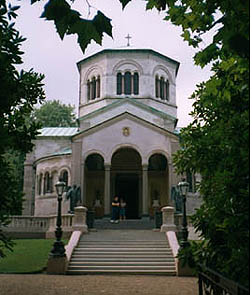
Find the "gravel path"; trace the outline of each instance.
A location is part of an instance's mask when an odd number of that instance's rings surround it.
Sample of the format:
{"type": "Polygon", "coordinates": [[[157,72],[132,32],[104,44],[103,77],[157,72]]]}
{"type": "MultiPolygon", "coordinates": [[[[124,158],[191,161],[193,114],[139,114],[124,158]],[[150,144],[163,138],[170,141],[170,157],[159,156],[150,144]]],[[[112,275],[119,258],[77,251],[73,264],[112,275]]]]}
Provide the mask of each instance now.
{"type": "Polygon", "coordinates": [[[82,295],[98,295],[102,294],[107,295],[185,295],[193,295],[198,294],[197,289],[197,278],[183,277],[148,276],[134,276],[116,275],[112,276],[108,275],[94,275],[72,276],[60,276],[41,274],[35,275],[0,275],[0,295],[82,295]]]}

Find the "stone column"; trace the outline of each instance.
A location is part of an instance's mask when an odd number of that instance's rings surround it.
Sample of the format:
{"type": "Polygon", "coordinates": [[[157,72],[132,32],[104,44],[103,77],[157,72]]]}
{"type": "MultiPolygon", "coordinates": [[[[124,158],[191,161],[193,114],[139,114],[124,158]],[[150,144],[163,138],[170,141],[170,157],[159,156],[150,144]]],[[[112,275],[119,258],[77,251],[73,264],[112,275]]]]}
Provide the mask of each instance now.
{"type": "Polygon", "coordinates": [[[81,177],[80,181],[81,195],[81,201],[84,206],[87,199],[85,185],[85,163],[82,162],[81,165],[81,177]]]}
{"type": "Polygon", "coordinates": [[[176,231],[176,225],[174,223],[174,207],[166,206],[161,209],[162,213],[162,217],[163,223],[161,227],[161,232],[174,231],[176,231]]]}
{"type": "Polygon", "coordinates": [[[24,199],[22,215],[29,215],[29,216],[33,215],[34,211],[34,182],[35,178],[33,164],[34,157],[33,153],[31,153],[26,156],[26,160],[24,163],[24,181],[23,190],[25,194],[24,199]]]}
{"type": "MultiPolygon", "coordinates": [[[[72,165],[72,175],[71,179],[72,181],[71,185],[76,184],[77,186],[81,186],[81,179],[82,173],[81,169],[82,157],[82,141],[74,141],[72,144],[72,165]]],[[[83,191],[82,187],[81,188],[83,191]]]]}
{"type": "Polygon", "coordinates": [[[143,164],[142,167],[142,201],[142,214],[143,216],[147,216],[149,215],[148,208],[148,164],[143,164]]]}
{"type": "Polygon", "coordinates": [[[172,183],[172,163],[168,163],[168,205],[172,205],[171,195],[172,183]]]}
{"type": "Polygon", "coordinates": [[[105,180],[104,197],[104,215],[109,215],[110,213],[110,201],[111,203],[110,196],[110,173],[111,165],[109,164],[105,164],[105,180]]]}

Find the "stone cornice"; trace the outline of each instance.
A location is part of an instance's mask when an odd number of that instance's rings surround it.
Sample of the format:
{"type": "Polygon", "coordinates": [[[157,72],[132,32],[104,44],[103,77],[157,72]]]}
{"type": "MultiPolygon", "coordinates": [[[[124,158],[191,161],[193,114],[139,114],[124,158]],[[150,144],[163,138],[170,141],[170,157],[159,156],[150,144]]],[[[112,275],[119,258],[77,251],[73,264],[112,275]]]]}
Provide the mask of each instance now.
{"type": "Polygon", "coordinates": [[[124,104],[129,103],[138,107],[150,113],[153,113],[164,119],[168,119],[175,122],[174,123],[178,122],[177,121],[177,118],[158,110],[145,104],[140,102],[136,99],[133,99],[129,97],[121,99],[118,101],[113,102],[106,106],[99,108],[99,109],[92,112],[79,118],[78,120],[81,121],[92,118],[93,117],[99,114],[107,111],[114,108],[124,104]]]}
{"type": "Polygon", "coordinates": [[[98,130],[102,130],[102,129],[126,118],[132,120],[156,131],[163,134],[168,135],[175,139],[178,139],[178,135],[174,134],[174,133],[147,121],[134,115],[127,112],[124,112],[124,113],[102,122],[94,126],[81,131],[75,135],[72,136],[72,141],[86,135],[88,135],[98,131],[98,130]]]}

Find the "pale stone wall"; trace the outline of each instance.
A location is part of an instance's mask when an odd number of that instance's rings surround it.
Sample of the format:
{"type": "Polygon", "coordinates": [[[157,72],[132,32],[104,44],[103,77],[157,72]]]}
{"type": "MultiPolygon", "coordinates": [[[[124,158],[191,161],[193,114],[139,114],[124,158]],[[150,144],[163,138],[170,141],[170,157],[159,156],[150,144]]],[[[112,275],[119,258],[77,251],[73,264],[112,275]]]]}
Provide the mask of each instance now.
{"type": "MultiPolygon", "coordinates": [[[[163,113],[163,118],[160,113],[148,108],[146,109],[140,107],[129,100],[125,100],[125,102],[123,102],[110,109],[97,112],[93,116],[89,116],[84,119],[80,120],[80,124],[81,130],[89,128],[97,125],[103,123],[103,122],[127,112],[146,121],[154,124],[162,128],[172,131],[174,130],[174,121],[167,116],[166,117],[166,113],[163,113]]],[[[175,112],[173,115],[176,116],[175,112]]]]}
{"type": "Polygon", "coordinates": [[[115,98],[124,98],[128,95],[117,95],[116,90],[116,75],[119,71],[122,72],[128,71],[132,72],[137,71],[139,74],[139,95],[129,95],[133,98],[148,98],[148,104],[153,107],[161,111],[163,111],[176,117],[176,69],[177,65],[167,59],[149,52],[140,51],[136,52],[131,50],[119,51],[113,50],[115,51],[101,53],[90,58],[82,61],[80,65],[80,101],[79,116],[81,117],[106,105],[113,102],[115,98]],[[157,75],[163,76],[165,79],[169,79],[169,101],[165,102],[155,98],[155,76],[157,75]],[[101,77],[101,93],[100,98],[90,102],[87,101],[87,80],[93,75],[101,77]],[[103,98],[111,98],[108,100],[104,101],[103,98]]]}
{"type": "Polygon", "coordinates": [[[39,138],[35,141],[34,154],[35,160],[37,160],[43,157],[49,156],[56,153],[61,152],[63,149],[71,147],[71,143],[70,138],[61,137],[57,136],[58,137],[37,137],[39,138]]]}
{"type": "MultiPolygon", "coordinates": [[[[46,158],[42,159],[37,162],[36,172],[36,176],[37,182],[36,181],[35,200],[35,216],[39,216],[50,215],[56,214],[57,206],[57,195],[55,187],[56,182],[57,182],[62,171],[66,170],[68,173],[68,185],[72,185],[71,172],[71,155],[62,155],[64,156],[59,156],[51,158],[46,158]],[[43,186],[44,176],[47,171],[53,179],[52,188],[52,193],[43,193],[43,186]],[[42,187],[41,192],[39,195],[38,179],[41,174],[43,176],[41,185],[42,187]]],[[[62,211],[64,214],[68,212],[69,208],[69,201],[65,201],[65,196],[63,196],[62,211]]]]}
{"type": "Polygon", "coordinates": [[[90,153],[99,153],[104,157],[105,163],[110,163],[114,152],[122,147],[132,147],[138,151],[142,158],[142,164],[148,164],[149,157],[153,154],[159,152],[167,156],[168,160],[171,159],[171,140],[170,136],[175,138],[175,135],[169,135],[161,130],[155,130],[155,127],[151,128],[139,120],[132,118],[126,115],[116,122],[102,126],[102,128],[97,128],[97,130],[93,130],[83,135],[82,142],[83,147],[82,154],[83,161],[90,153]],[[130,127],[130,136],[124,136],[123,134],[123,127],[130,127]]]}

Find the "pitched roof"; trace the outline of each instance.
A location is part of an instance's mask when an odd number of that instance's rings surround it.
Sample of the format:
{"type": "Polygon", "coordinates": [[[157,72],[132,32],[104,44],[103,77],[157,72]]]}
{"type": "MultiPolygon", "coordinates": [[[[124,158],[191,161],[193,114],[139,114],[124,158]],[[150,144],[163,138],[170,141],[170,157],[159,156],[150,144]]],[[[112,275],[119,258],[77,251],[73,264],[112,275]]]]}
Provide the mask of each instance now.
{"type": "Polygon", "coordinates": [[[39,130],[40,135],[39,133],[38,137],[48,137],[53,136],[66,137],[70,137],[74,135],[78,132],[78,128],[76,127],[47,127],[39,130]]]}

